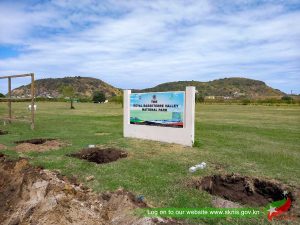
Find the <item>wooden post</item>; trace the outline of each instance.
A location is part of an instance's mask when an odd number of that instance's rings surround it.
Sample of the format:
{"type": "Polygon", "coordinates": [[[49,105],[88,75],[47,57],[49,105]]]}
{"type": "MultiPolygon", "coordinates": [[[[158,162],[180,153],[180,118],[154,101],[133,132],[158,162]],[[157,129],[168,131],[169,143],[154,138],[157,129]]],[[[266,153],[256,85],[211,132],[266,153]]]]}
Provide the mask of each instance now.
{"type": "Polygon", "coordinates": [[[8,112],[9,116],[8,114],[9,119],[9,123],[11,123],[12,115],[11,100],[11,77],[9,77],[8,80],[8,112]]]}
{"type": "Polygon", "coordinates": [[[31,73],[31,129],[34,129],[35,125],[34,124],[35,120],[34,115],[35,117],[35,107],[34,109],[35,101],[35,93],[34,78],[34,73],[31,73]]]}
{"type": "Polygon", "coordinates": [[[14,120],[19,121],[30,122],[31,124],[31,129],[34,129],[35,125],[35,112],[34,108],[35,102],[35,92],[34,77],[34,73],[32,73],[28,74],[13,75],[7,76],[0,76],[0,79],[8,79],[8,98],[1,98],[8,102],[8,117],[5,117],[4,120],[4,125],[6,125],[6,121],[8,121],[10,123],[14,120]],[[30,98],[21,98],[24,100],[30,100],[31,102],[31,119],[29,120],[23,120],[15,118],[13,120],[12,115],[12,102],[15,102],[13,101],[18,99],[12,99],[11,80],[12,78],[25,77],[29,77],[27,76],[31,76],[31,94],[30,98]]]}

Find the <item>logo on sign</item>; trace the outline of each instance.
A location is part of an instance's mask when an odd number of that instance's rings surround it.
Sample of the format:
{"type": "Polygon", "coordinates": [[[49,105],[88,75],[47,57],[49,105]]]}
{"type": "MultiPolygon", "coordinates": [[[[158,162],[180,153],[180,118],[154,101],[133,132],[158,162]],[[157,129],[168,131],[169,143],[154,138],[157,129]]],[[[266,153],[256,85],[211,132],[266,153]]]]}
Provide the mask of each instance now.
{"type": "Polygon", "coordinates": [[[151,103],[157,103],[156,95],[153,95],[152,98],[151,103]]]}

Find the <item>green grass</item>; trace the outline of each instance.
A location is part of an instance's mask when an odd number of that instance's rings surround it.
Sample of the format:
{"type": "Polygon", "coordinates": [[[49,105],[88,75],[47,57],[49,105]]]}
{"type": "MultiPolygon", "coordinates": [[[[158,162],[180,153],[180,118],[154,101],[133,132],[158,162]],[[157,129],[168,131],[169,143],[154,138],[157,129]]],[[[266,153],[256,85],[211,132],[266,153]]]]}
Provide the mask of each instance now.
{"type": "MultiPolygon", "coordinates": [[[[86,184],[98,192],[117,189],[119,187],[125,188],[135,193],[144,195],[147,202],[156,207],[205,207],[210,206],[211,196],[205,192],[198,191],[188,188],[185,184],[193,177],[201,177],[218,173],[239,173],[243,175],[260,177],[266,179],[275,179],[286,184],[299,187],[300,181],[300,106],[209,105],[196,105],[196,142],[194,148],[177,145],[134,139],[122,138],[122,110],[121,105],[111,104],[97,104],[83,103],[75,104],[76,110],[69,110],[69,103],[47,103],[39,102],[36,118],[36,129],[31,131],[29,125],[24,123],[14,123],[5,127],[1,122],[0,129],[9,130],[9,135],[0,136],[0,143],[13,147],[13,142],[18,140],[38,137],[57,138],[64,140],[72,144],[59,150],[40,153],[22,153],[21,156],[29,157],[33,165],[40,165],[48,169],[59,169],[63,174],[78,176],[83,183],[87,176],[94,175],[96,179],[86,184]],[[96,144],[121,148],[129,152],[129,157],[112,163],[99,165],[66,156],[66,154],[78,151],[89,144],[96,144]],[[188,167],[203,161],[207,162],[207,168],[191,175],[188,171],[188,167]]],[[[213,220],[196,220],[203,223],[214,224],[258,224],[256,220],[213,220]]],[[[20,116],[24,114],[29,115],[26,109],[26,103],[12,103],[15,115],[20,116]]],[[[0,115],[6,114],[6,104],[0,102],[0,115]]],[[[3,152],[16,157],[17,153],[11,149],[3,152]]]]}

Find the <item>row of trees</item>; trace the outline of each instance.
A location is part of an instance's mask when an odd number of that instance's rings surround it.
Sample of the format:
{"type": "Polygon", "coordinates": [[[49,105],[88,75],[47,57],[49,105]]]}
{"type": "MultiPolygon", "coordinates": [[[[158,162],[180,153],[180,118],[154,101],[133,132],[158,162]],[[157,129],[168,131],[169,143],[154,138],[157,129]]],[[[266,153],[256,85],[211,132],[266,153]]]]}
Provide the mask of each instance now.
{"type": "Polygon", "coordinates": [[[283,96],[280,98],[275,98],[255,99],[251,99],[246,97],[242,97],[233,99],[205,99],[205,97],[204,96],[200,94],[196,94],[195,97],[195,102],[198,103],[206,103],[204,102],[213,103],[224,103],[228,102],[235,103],[241,103],[245,105],[254,103],[257,104],[268,104],[281,103],[290,104],[299,103],[299,97],[296,96],[294,99],[292,96],[287,95],[283,96]]]}
{"type": "MultiPolygon", "coordinates": [[[[70,102],[70,109],[75,109],[74,104],[75,100],[79,97],[74,88],[70,85],[65,85],[60,87],[59,91],[64,99],[68,99],[70,102]]],[[[92,100],[95,103],[101,103],[106,101],[106,97],[104,92],[100,91],[95,91],[92,96],[92,100]]],[[[123,102],[122,97],[118,96],[116,96],[112,98],[112,99],[113,102],[120,103],[122,100],[123,102]]],[[[41,98],[37,98],[37,101],[49,100],[47,99],[41,98]]],[[[6,97],[4,94],[0,93],[0,98],[4,98],[6,97]]],[[[81,99],[84,101],[90,102],[91,100],[89,99],[81,99]]],[[[59,101],[59,99],[54,99],[51,101],[59,101]]],[[[19,100],[22,101],[22,99],[19,100]]]]}
{"type": "MultiPolygon", "coordinates": [[[[206,100],[204,96],[200,94],[196,94],[195,98],[195,102],[198,103],[227,103],[225,102],[232,103],[240,103],[244,105],[253,104],[278,104],[282,103],[293,104],[297,103],[300,104],[299,99],[299,98],[295,99],[292,97],[287,95],[282,97],[281,99],[265,99],[257,100],[245,98],[239,99],[219,100],[221,99],[211,100],[212,99],[206,100]]],[[[72,86],[68,85],[66,85],[61,87],[59,91],[60,91],[62,95],[65,99],[67,98],[70,102],[70,109],[75,109],[74,105],[74,101],[79,97],[72,86]]],[[[106,98],[105,93],[101,91],[95,91],[92,97],[92,101],[95,103],[100,103],[105,102],[106,98]]],[[[110,102],[114,102],[122,105],[123,107],[123,96],[114,96],[110,98],[110,102]]],[[[0,98],[5,98],[6,96],[4,94],[0,93],[0,98]]],[[[82,101],[87,101],[88,103],[91,99],[82,99],[82,101]]],[[[59,99],[54,99],[55,102],[59,99]]],[[[36,99],[39,100],[44,100],[42,99],[36,99]]]]}

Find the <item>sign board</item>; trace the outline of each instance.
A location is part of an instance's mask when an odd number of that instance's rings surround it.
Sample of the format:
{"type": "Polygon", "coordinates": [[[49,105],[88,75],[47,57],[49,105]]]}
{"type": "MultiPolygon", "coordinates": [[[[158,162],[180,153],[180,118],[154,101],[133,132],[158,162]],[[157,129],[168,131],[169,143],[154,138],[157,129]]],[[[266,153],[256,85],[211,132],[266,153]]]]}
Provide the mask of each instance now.
{"type": "Polygon", "coordinates": [[[195,87],[186,87],[186,92],[162,92],[140,93],[131,93],[131,90],[124,90],[124,114],[123,129],[124,137],[129,137],[153,140],[171,143],[176,143],[189,146],[193,146],[194,140],[195,106],[195,87]]]}
{"type": "Polygon", "coordinates": [[[142,125],[157,126],[179,128],[183,128],[184,122],[184,113],[185,105],[184,100],[185,92],[158,92],[156,93],[135,93],[130,95],[130,124],[142,125]]]}

